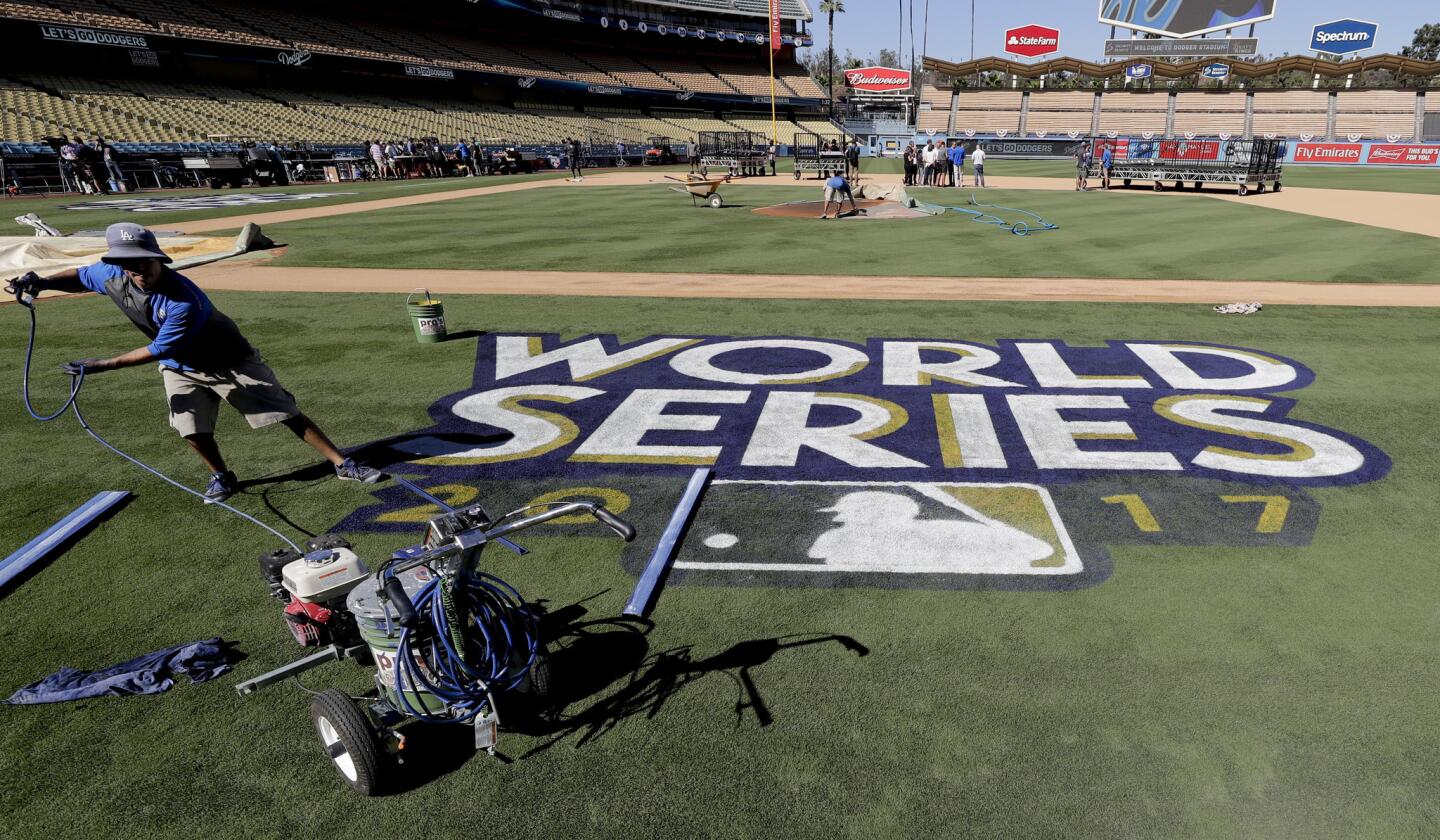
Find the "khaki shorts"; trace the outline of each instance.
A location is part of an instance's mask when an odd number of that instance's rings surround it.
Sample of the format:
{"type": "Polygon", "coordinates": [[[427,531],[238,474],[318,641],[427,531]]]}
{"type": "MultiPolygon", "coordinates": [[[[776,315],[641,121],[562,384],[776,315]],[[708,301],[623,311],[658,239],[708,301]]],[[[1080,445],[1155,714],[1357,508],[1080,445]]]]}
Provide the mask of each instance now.
{"type": "Polygon", "coordinates": [[[838,203],[848,196],[853,202],[853,195],[850,189],[846,188],[835,188],[826,186],[824,190],[824,201],[828,203],[835,200],[838,203]]]}
{"type": "Polygon", "coordinates": [[[244,416],[253,430],[298,416],[300,411],[292,395],[281,386],[274,373],[257,355],[228,370],[213,372],[184,372],[162,366],[161,370],[169,408],[170,425],[182,436],[214,433],[220,400],[226,401],[244,416]]]}

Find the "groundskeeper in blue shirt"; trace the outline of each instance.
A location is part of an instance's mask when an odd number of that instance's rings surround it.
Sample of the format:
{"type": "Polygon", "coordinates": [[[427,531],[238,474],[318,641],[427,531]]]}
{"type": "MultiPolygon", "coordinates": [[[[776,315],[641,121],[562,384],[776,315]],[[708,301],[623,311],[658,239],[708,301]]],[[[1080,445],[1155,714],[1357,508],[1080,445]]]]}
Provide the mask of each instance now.
{"type": "Polygon", "coordinates": [[[385,478],[383,473],[346,457],[311,419],[302,413],[295,400],[230,318],[215,309],[210,300],[192,281],[168,267],[172,260],[159,246],[153,233],[138,224],[123,222],[110,225],[105,232],[107,250],[97,263],[43,278],[32,272],[9,281],[6,289],[20,297],[48,289],[76,293],[90,291],[108,296],[151,343],[113,357],[75,360],[60,366],[66,374],[76,377],[159,362],[171,427],[187,441],[212,475],[203,497],[207,503],[223,502],[241,489],[237,476],[227,467],[214,436],[219,404],[225,402],[243,416],[252,429],[280,423],[333,464],[338,478],[370,484],[385,478]]]}
{"type": "Polygon", "coordinates": [[[166,267],[156,287],[147,292],[129,281],[124,271],[116,265],[100,262],[78,269],[79,281],[89,290],[109,297],[152,342],[146,347],[163,366],[183,371],[212,371],[230,368],[253,355],[255,351],[231,319],[216,310],[209,299],[191,280],[166,267]]]}

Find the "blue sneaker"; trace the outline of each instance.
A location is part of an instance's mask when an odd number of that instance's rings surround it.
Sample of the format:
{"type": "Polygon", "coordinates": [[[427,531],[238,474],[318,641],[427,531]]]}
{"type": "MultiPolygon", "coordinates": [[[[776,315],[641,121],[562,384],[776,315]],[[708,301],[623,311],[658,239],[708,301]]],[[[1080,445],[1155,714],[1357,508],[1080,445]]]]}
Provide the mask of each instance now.
{"type": "Polygon", "coordinates": [[[372,484],[389,477],[380,471],[347,458],[342,464],[336,465],[335,470],[337,477],[342,480],[356,481],[361,483],[372,484]]]}
{"type": "Polygon", "coordinates": [[[238,480],[232,470],[221,473],[213,473],[206,490],[203,495],[204,500],[207,504],[224,502],[240,490],[238,480]]]}

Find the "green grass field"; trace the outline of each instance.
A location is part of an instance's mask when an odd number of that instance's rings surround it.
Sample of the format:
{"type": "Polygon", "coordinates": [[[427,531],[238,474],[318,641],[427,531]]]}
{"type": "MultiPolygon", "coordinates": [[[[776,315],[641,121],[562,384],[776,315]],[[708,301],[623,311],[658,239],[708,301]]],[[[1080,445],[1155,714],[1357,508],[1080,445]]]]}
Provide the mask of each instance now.
{"type": "MultiPolygon", "coordinates": [[[[419,736],[406,791],[375,801],[353,796],[326,763],[307,717],[309,696],[285,684],[243,700],[230,687],[299,654],[254,567],[274,539],[143,474],[86,439],[70,417],[42,426],[25,419],[13,391],[0,415],[0,493],[6,508],[0,545],[18,546],[99,489],[132,489],[133,502],[0,602],[0,691],[7,692],[63,666],[101,667],[165,645],[219,634],[249,655],[229,677],[160,695],[4,710],[0,738],[5,837],[150,836],[292,837],[321,831],[344,836],[498,836],[1407,838],[1429,836],[1440,817],[1433,795],[1440,727],[1432,696],[1440,671],[1431,649],[1437,574],[1426,526],[1440,466],[1432,440],[1433,388],[1426,375],[1440,360],[1433,312],[1277,307],[1247,318],[1218,317],[1202,306],[633,300],[455,296],[446,300],[452,329],[653,335],[786,335],[832,337],[1058,338],[1080,346],[1115,337],[1199,341],[1254,347],[1300,360],[1317,373],[1292,415],[1364,438],[1388,453],[1395,468],[1377,483],[1309,491],[1320,511],[1308,546],[1248,548],[1111,543],[1112,579],[1071,593],[675,586],[664,593],[648,636],[595,627],[594,693],[571,704],[595,729],[502,738],[509,764],[419,736]],[[832,642],[772,651],[764,640],[809,633],[848,635],[869,651],[863,657],[832,642]],[[679,661],[681,676],[629,697],[625,673],[679,661]],[[764,726],[741,686],[741,665],[772,719],[764,726]]],[[[427,427],[427,406],[471,382],[474,340],[417,346],[395,296],[216,293],[215,303],[237,319],[307,409],[345,446],[427,427]]],[[[320,533],[373,500],[364,489],[330,480],[282,429],[250,432],[226,409],[219,436],[241,478],[256,479],[235,504],[275,525],[320,533]]],[[[528,536],[531,557],[494,556],[496,572],[555,609],[578,603],[591,621],[615,617],[632,587],[613,538],[528,536]]],[[[137,368],[93,377],[81,398],[95,427],[125,449],[193,484],[199,468],[166,426],[158,376],[137,368]]],[[[135,331],[102,299],[44,302],[36,380],[42,408],[62,396],[55,362],[135,346],[135,331]]],[[[15,389],[24,337],[23,310],[0,308],[0,381],[15,389]]],[[[346,663],[307,674],[306,685],[364,690],[364,672],[346,663]]],[[[378,558],[404,543],[402,535],[351,533],[361,552],[378,558]]],[[[793,269],[824,248],[794,246],[793,269]]],[[[780,510],[764,527],[786,528],[797,512],[780,510]]],[[[496,508],[523,499],[486,498],[496,508]]]]}
{"type": "MultiPolygon", "coordinates": [[[[1061,226],[1060,230],[1018,237],[953,213],[926,219],[859,222],[759,217],[749,208],[820,197],[819,186],[793,186],[742,186],[721,192],[737,207],[692,209],[687,198],[657,186],[557,189],[460,199],[440,205],[407,207],[284,224],[272,236],[292,247],[281,264],[405,268],[459,268],[615,271],[1051,277],[1095,277],[1372,282],[1436,282],[1440,277],[1432,239],[1420,236],[1187,195],[990,190],[975,194],[983,202],[1030,210],[1061,226]],[[360,228],[387,231],[387,236],[354,236],[360,228]]],[[[918,190],[921,201],[964,204],[971,190],[918,190]]],[[[1001,212],[1002,217],[1030,222],[1030,217],[1001,212]]]]}
{"type": "MultiPolygon", "coordinates": [[[[274,538],[155,479],[100,448],[68,416],[44,425],[26,418],[17,393],[26,335],[25,310],[0,304],[0,556],[10,553],[100,490],[129,489],[136,496],[111,518],[0,598],[0,698],[64,666],[100,668],[167,645],[221,635],[246,655],[229,676],[157,695],[0,709],[0,837],[385,836],[613,837],[1420,838],[1435,834],[1440,721],[1432,699],[1440,668],[1431,651],[1438,573],[1427,531],[1440,464],[1432,439],[1440,318],[1434,310],[1271,306],[1251,317],[1218,316],[1202,305],[550,298],[538,286],[533,296],[447,296],[448,343],[417,345],[401,305],[404,295],[214,293],[313,417],[345,448],[431,429],[443,398],[472,389],[481,333],[647,336],[793,336],[859,342],[874,338],[995,342],[1054,339],[1083,350],[1113,339],[1215,343],[1282,355],[1314,371],[1314,383],[1273,395],[1296,400],[1288,417],[1372,444],[1393,463],[1385,477],[1351,486],[1244,485],[1193,476],[1136,472],[1048,486],[1082,550],[1114,567],[1106,581],[1072,591],[947,590],[680,578],[663,593],[649,631],[615,621],[636,580],[630,569],[674,504],[653,486],[682,483],[691,466],[620,465],[602,479],[634,496],[641,538],[628,550],[602,530],[547,526],[524,534],[529,557],[487,552],[488,567],[555,614],[563,722],[502,733],[503,762],[467,749],[468,731],[413,729],[399,789],[377,800],[352,794],[326,760],[309,719],[310,695],[289,683],[240,699],[233,685],[301,656],[256,568],[274,538]],[[1255,493],[1284,499],[1279,525],[1257,513],[1255,493]],[[1153,508],[1154,531],[1130,509],[1135,497],[1153,508]]],[[[278,225],[266,232],[291,246],[282,263],[341,267],[1438,282],[1432,239],[1187,195],[988,190],[982,200],[1035,211],[1063,227],[1023,239],[959,217],[866,223],[758,218],[744,208],[701,210],[658,186],[543,189],[278,225]]],[[[222,409],[218,438],[245,486],[234,505],[295,537],[341,528],[364,558],[383,558],[421,535],[367,527],[375,516],[412,505],[390,489],[339,482],[281,427],[250,431],[233,411],[222,409]]],[[[156,371],[138,368],[90,377],[81,398],[88,420],[116,445],[195,487],[206,475],[168,426],[156,371]]],[[[59,361],[124,352],[143,340],[107,300],[74,297],[42,301],[33,398],[46,411],[64,398],[59,361]]],[[[399,464],[394,472],[476,488],[493,513],[528,501],[540,480],[484,465],[443,470],[399,464]]],[[[794,496],[741,522],[756,554],[781,559],[818,518],[794,496]]],[[[334,203],[503,183],[496,178],[336,187],[334,203]]],[[[788,178],[725,193],[746,206],[819,197],[788,178]]],[[[1323,172],[1322,178],[1430,192],[1429,172],[1323,172]]],[[[367,691],[369,672],[345,662],[307,673],[304,687],[367,691]]],[[[114,214],[57,210],[54,202],[6,205],[72,229],[114,222],[114,214]]],[[[574,385],[665,388],[665,359],[574,385]]],[[[1014,161],[1015,174],[1069,176],[1065,165],[1014,161]]],[[[712,485],[701,515],[741,517],[712,485]]],[[[579,472],[545,479],[569,488],[601,480],[579,472]]],[[[847,392],[853,382],[773,389],[847,392]]],[[[935,464],[918,481],[950,481],[955,473],[935,464]]],[[[545,409],[587,418],[584,403],[545,409]]],[[[932,201],[970,193],[926,190],[932,201]]]]}

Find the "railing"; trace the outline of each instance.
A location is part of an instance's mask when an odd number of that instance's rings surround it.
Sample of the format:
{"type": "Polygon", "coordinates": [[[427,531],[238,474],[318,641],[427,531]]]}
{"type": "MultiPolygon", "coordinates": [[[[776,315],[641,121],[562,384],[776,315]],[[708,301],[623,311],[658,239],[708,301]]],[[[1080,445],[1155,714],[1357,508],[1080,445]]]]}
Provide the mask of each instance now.
{"type": "MultiPolygon", "coordinates": [[[[85,194],[85,189],[73,174],[67,175],[59,161],[12,161],[0,155],[0,181],[7,196],[22,194],[85,194]]],[[[155,160],[145,163],[120,166],[127,190],[164,189],[196,187],[203,185],[193,172],[155,160]]]]}

